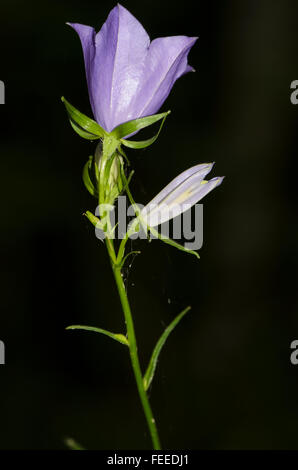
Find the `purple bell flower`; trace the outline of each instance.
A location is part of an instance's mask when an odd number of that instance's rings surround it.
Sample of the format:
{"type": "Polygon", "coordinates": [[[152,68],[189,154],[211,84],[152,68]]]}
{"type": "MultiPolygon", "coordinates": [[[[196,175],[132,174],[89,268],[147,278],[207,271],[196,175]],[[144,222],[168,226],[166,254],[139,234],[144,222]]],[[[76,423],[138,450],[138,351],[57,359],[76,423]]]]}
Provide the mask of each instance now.
{"type": "Polygon", "coordinates": [[[150,38],[141,24],[127,9],[118,4],[111,11],[105,23],[97,34],[92,27],[74,23],[68,23],[77,31],[82,44],[90,101],[94,116],[99,125],[109,132],[119,125],[125,122],[154,114],[159,110],[169,94],[176,80],[184,74],[194,70],[187,62],[187,57],[190,50],[196,41],[197,37],[177,36],[159,38],[150,42],[150,38]]]}

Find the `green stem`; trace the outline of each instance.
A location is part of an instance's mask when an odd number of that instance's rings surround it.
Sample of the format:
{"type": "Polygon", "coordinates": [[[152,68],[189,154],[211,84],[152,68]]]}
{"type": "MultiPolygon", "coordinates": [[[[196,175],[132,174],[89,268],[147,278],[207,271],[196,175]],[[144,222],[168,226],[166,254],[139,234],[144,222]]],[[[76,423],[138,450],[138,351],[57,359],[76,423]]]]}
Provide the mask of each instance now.
{"type": "Polygon", "coordinates": [[[159,451],[161,448],[158,433],[156,425],[146,391],[145,391],[141,369],[137,349],[137,345],[135,332],[132,315],[121,272],[121,267],[113,261],[115,258],[115,253],[108,239],[106,239],[106,243],[109,254],[114,275],[120,298],[121,304],[123,309],[127,330],[127,332],[131,362],[140,398],[151,436],[154,449],[159,451]]]}
{"type": "MultiPolygon", "coordinates": [[[[109,214],[107,214],[106,244],[110,259],[113,272],[118,290],[127,328],[127,332],[131,362],[140,398],[151,436],[154,449],[159,451],[161,448],[158,433],[155,421],[144,385],[143,378],[138,355],[136,339],[132,315],[121,272],[121,264],[125,251],[125,245],[128,239],[128,233],[122,242],[117,257],[115,252],[113,239],[108,236],[112,233],[112,229],[109,214]]],[[[99,204],[105,203],[105,187],[106,183],[104,173],[107,160],[116,149],[114,140],[104,139],[103,144],[103,152],[102,152],[98,186],[99,198],[99,204]]],[[[130,191],[127,187],[125,191],[130,191]]]]}

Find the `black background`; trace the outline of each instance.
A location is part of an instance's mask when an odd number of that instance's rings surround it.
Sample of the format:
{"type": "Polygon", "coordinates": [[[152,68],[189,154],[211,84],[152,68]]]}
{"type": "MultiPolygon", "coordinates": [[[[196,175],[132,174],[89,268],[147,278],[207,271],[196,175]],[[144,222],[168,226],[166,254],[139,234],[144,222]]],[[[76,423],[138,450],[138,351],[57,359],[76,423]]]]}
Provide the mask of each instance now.
{"type": "MultiPolygon", "coordinates": [[[[158,242],[135,244],[142,252],[127,275],[128,291],[134,312],[141,360],[145,366],[158,335],[177,313],[190,303],[192,310],[169,339],[160,360],[150,397],[165,448],[216,449],[298,449],[298,367],[290,363],[290,342],[298,338],[297,293],[297,147],[298,108],[290,103],[290,83],[298,77],[298,4],[294,1],[147,1],[121,1],[140,20],[152,38],[180,34],[200,37],[188,59],[198,72],[181,77],[161,110],[172,110],[157,143],[147,150],[129,152],[136,173],[131,187],[137,201],[145,203],[176,175],[196,163],[217,161],[212,176],[227,175],[224,183],[204,200],[204,240],[200,261],[158,242]]],[[[64,330],[68,324],[83,323],[123,332],[122,314],[104,246],[81,214],[96,207],[81,183],[81,169],[95,145],[80,138],[70,128],[60,97],[64,95],[83,112],[91,116],[80,42],[75,32],[65,25],[66,20],[91,25],[99,29],[115,3],[110,1],[24,1],[2,0],[0,10],[0,78],[6,85],[6,104],[0,107],[1,125],[1,298],[0,337],[6,344],[6,366],[0,366],[0,449],[63,449],[66,436],[71,436],[90,449],[151,448],[125,348],[103,336],[64,330]]]]}

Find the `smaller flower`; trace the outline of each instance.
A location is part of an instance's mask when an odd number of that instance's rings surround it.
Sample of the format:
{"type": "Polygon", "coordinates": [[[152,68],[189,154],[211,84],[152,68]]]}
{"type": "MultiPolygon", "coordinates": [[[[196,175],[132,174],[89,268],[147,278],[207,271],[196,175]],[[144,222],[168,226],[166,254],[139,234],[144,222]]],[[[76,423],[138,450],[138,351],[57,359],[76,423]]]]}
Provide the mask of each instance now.
{"type": "Polygon", "coordinates": [[[200,164],[190,168],[179,175],[171,182],[156,196],[141,210],[140,215],[141,221],[150,227],[155,227],[181,214],[192,207],[217,186],[221,184],[224,177],[215,177],[208,181],[203,178],[211,171],[214,163],[200,164]]]}

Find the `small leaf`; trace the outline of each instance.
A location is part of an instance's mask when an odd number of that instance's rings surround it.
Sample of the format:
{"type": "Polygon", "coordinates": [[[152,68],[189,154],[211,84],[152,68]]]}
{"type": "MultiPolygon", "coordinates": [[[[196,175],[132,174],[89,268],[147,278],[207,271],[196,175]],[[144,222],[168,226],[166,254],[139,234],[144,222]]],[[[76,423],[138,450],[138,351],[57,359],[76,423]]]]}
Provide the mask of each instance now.
{"type": "Polygon", "coordinates": [[[77,133],[82,137],[86,138],[90,140],[94,140],[104,136],[106,133],[104,129],[96,122],[82,113],[74,107],[63,97],[61,99],[65,106],[69,116],[72,126],[77,133]]]}
{"type": "Polygon", "coordinates": [[[101,229],[102,229],[102,222],[93,214],[89,211],[87,211],[82,215],[85,215],[88,219],[96,228],[101,229]]]}
{"type": "Polygon", "coordinates": [[[126,337],[122,334],[116,334],[100,328],[82,325],[71,325],[66,328],[66,330],[72,330],[77,329],[95,332],[103,334],[127,346],[129,345],[129,343],[126,337]]]}
{"type": "Polygon", "coordinates": [[[190,306],[186,308],[177,316],[175,318],[165,330],[159,339],[154,349],[147,369],[143,379],[145,391],[146,389],[147,391],[153,379],[157,364],[158,357],[169,335],[180,321],[191,308],[190,306]]]}
{"type": "Polygon", "coordinates": [[[97,197],[98,197],[98,192],[92,181],[90,177],[90,171],[92,170],[92,166],[93,158],[91,155],[88,160],[84,166],[82,174],[83,181],[86,188],[92,196],[97,197]]]}
{"type": "Polygon", "coordinates": [[[155,142],[158,137],[160,133],[168,113],[164,116],[158,131],[156,135],[149,139],[142,141],[132,141],[124,139],[121,139],[121,143],[125,146],[130,148],[139,149],[145,148],[151,145],[155,142]]]}
{"type": "Polygon", "coordinates": [[[144,128],[149,126],[162,119],[164,120],[166,116],[171,112],[169,111],[167,112],[153,115],[136,119],[119,125],[110,134],[117,139],[121,139],[124,137],[144,128]]]}

